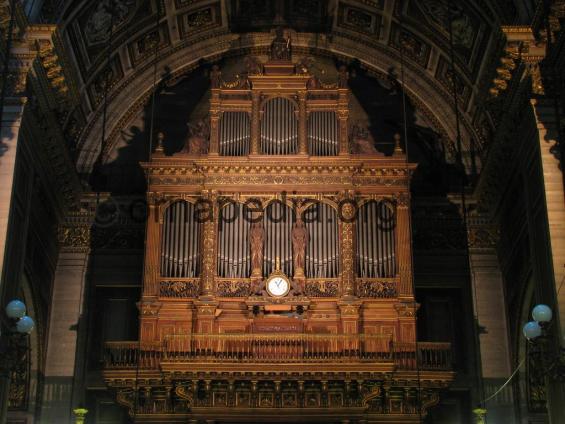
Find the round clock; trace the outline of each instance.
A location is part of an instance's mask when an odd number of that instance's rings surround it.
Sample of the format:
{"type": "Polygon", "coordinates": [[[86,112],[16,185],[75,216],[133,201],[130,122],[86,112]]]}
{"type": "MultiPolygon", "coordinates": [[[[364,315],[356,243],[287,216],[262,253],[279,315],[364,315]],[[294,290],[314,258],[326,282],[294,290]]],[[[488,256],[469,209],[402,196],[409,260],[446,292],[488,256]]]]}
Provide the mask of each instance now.
{"type": "Polygon", "coordinates": [[[282,276],[271,276],[266,282],[266,290],[271,296],[276,297],[280,297],[285,296],[289,292],[291,287],[290,285],[290,281],[286,278],[282,276]]]}

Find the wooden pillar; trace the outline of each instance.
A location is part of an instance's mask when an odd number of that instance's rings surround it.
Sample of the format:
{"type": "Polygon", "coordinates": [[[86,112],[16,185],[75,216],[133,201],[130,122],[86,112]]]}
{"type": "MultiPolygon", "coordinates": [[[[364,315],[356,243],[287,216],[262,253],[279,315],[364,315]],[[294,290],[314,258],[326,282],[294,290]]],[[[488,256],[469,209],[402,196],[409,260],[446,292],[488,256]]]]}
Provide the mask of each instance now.
{"type": "Polygon", "coordinates": [[[400,297],[413,297],[413,282],[412,259],[411,223],[410,212],[410,193],[403,193],[397,198],[396,217],[396,246],[397,272],[400,279],[398,291],[400,297]]]}
{"type": "Polygon", "coordinates": [[[157,199],[154,193],[148,193],[147,199],[148,207],[147,215],[145,259],[144,263],[143,292],[143,297],[157,297],[159,294],[159,287],[158,287],[160,272],[159,260],[161,248],[160,245],[161,218],[159,215],[159,207],[157,203],[157,199]]]}
{"type": "Polygon", "coordinates": [[[251,122],[251,139],[250,154],[254,155],[259,154],[260,148],[259,149],[260,139],[260,92],[256,91],[252,91],[252,99],[251,122]]]}
{"type": "Polygon", "coordinates": [[[220,108],[220,89],[214,88],[211,90],[210,111],[210,142],[209,155],[219,155],[219,130],[220,108]]]}
{"type": "Polygon", "coordinates": [[[339,152],[340,155],[350,155],[349,138],[349,125],[348,121],[349,115],[349,100],[348,96],[349,90],[344,88],[338,90],[339,96],[337,113],[339,126],[339,141],[340,145],[339,152]]]}
{"type": "Polygon", "coordinates": [[[215,192],[204,191],[203,195],[207,202],[207,207],[211,208],[208,214],[205,214],[203,227],[202,240],[202,260],[201,283],[201,297],[209,298],[213,296],[214,292],[214,282],[216,270],[216,239],[218,215],[218,209],[216,206],[217,200],[217,196],[215,192]]]}
{"type": "Polygon", "coordinates": [[[298,135],[299,149],[298,153],[302,155],[308,155],[307,134],[307,118],[308,120],[306,104],[307,92],[305,91],[298,91],[299,106],[299,110],[298,117],[299,121],[298,126],[298,135]]]}
{"type": "Polygon", "coordinates": [[[341,232],[340,243],[342,267],[342,297],[355,297],[355,270],[354,266],[355,262],[355,212],[356,214],[355,200],[351,197],[344,197],[341,202],[340,226],[341,232]]]}

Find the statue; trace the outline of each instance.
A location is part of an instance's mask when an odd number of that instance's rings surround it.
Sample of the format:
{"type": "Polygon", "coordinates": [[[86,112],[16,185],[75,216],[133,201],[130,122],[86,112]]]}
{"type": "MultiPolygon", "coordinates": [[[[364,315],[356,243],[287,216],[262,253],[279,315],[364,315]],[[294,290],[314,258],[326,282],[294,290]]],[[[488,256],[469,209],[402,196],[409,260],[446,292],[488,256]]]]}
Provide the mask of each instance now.
{"type": "Polygon", "coordinates": [[[294,271],[294,278],[304,278],[305,253],[308,242],[308,231],[300,215],[298,215],[297,220],[294,224],[291,232],[293,253],[294,271]]]}
{"type": "Polygon", "coordinates": [[[282,61],[291,61],[291,43],[290,38],[285,38],[282,27],[278,27],[276,31],[276,36],[271,44],[270,57],[271,60],[282,61]]]}
{"type": "Polygon", "coordinates": [[[205,119],[200,119],[195,126],[188,123],[189,129],[189,133],[184,146],[183,152],[198,155],[206,154],[208,150],[208,146],[210,135],[210,129],[208,124],[205,119]]]}
{"type": "Polygon", "coordinates": [[[213,89],[217,89],[221,88],[222,84],[221,77],[221,73],[220,69],[218,65],[213,65],[211,69],[210,74],[211,88],[213,89]]]}
{"type": "Polygon", "coordinates": [[[347,68],[344,64],[339,67],[338,74],[338,88],[348,88],[348,87],[349,71],[348,73],[347,68]]]}
{"type": "Polygon", "coordinates": [[[262,277],[263,253],[263,248],[265,236],[265,232],[261,221],[258,222],[252,222],[250,226],[249,234],[249,238],[251,251],[251,259],[252,277],[262,277]]]}
{"type": "Polygon", "coordinates": [[[354,124],[352,128],[351,135],[351,141],[352,139],[351,148],[353,154],[362,154],[371,155],[378,154],[374,144],[374,140],[367,128],[363,126],[358,124],[354,124]]]}

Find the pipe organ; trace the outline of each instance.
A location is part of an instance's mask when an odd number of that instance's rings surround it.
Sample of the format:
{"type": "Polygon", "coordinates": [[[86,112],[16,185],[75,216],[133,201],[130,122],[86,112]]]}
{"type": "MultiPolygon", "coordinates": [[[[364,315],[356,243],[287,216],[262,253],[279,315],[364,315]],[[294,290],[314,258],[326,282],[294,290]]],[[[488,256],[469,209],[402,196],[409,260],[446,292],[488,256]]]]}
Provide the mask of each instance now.
{"type": "Polygon", "coordinates": [[[265,231],[264,260],[263,265],[263,275],[268,275],[275,269],[277,257],[280,261],[281,269],[288,275],[293,275],[291,231],[294,220],[292,210],[287,206],[278,201],[276,201],[268,205],[263,216],[263,224],[265,231]]]}
{"type": "Polygon", "coordinates": [[[250,126],[250,122],[248,114],[244,112],[234,112],[228,111],[223,113],[220,122],[219,137],[220,155],[227,156],[244,156],[249,153],[250,135],[251,131],[250,126]]]}
{"type": "Polygon", "coordinates": [[[314,156],[334,156],[338,154],[339,148],[339,124],[335,112],[315,111],[310,114],[308,122],[308,142],[310,154],[314,156]]]}
{"type": "Polygon", "coordinates": [[[308,231],[309,237],[306,253],[306,277],[311,278],[337,278],[339,271],[340,258],[339,251],[339,232],[338,215],[336,209],[325,203],[319,203],[308,208],[304,212],[305,219],[307,220],[306,226],[308,231]]]}
{"type": "Polygon", "coordinates": [[[252,69],[245,81],[224,82],[218,67],[212,68],[208,149],[200,148],[208,132],[195,133],[187,144],[199,146],[168,157],[159,147],[143,166],[147,175],[149,211],[138,341],[109,343],[106,347],[105,380],[118,391],[117,401],[126,407],[135,422],[194,422],[236,416],[242,422],[275,420],[283,409],[288,422],[303,418],[306,409],[310,420],[330,421],[349,420],[372,422],[418,422],[437,398],[437,391],[451,381],[449,344],[416,342],[416,313],[419,305],[414,300],[410,226],[410,179],[415,166],[408,162],[398,142],[391,157],[366,148],[363,155],[350,148],[348,73],[342,66],[336,84],[323,84],[290,61],[289,40],[277,31],[269,61],[252,69]]]}
{"type": "Polygon", "coordinates": [[[356,247],[357,263],[357,275],[361,277],[375,278],[388,277],[394,277],[396,273],[395,230],[396,225],[394,211],[394,205],[388,203],[371,201],[362,205],[359,210],[357,218],[357,243],[356,247]]]}
{"type": "Polygon", "coordinates": [[[276,155],[287,155],[297,153],[298,145],[298,122],[295,107],[292,101],[286,98],[280,97],[274,97],[266,102],[261,113],[261,150],[263,154],[276,155]]]}
{"type": "Polygon", "coordinates": [[[250,211],[242,204],[230,203],[219,211],[219,222],[217,246],[218,250],[217,265],[217,273],[219,277],[236,278],[245,278],[249,277],[251,271],[250,267],[249,228],[252,217],[250,211]]]}
{"type": "Polygon", "coordinates": [[[168,206],[164,214],[163,225],[161,251],[161,275],[164,277],[175,277],[179,278],[192,277],[198,277],[200,273],[200,249],[201,225],[195,219],[195,208],[193,204],[183,201],[177,201],[168,206]]]}

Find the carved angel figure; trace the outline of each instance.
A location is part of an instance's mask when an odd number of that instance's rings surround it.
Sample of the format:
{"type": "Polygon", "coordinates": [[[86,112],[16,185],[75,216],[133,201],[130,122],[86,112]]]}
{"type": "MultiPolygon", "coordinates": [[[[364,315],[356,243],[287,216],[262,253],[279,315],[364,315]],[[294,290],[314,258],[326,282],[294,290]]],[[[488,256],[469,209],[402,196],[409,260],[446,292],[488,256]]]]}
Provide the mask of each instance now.
{"type": "Polygon", "coordinates": [[[208,147],[210,135],[210,130],[209,125],[205,119],[200,119],[196,125],[188,124],[189,132],[184,147],[183,152],[192,154],[197,155],[206,154],[208,150],[208,147]]]}
{"type": "Polygon", "coordinates": [[[263,262],[263,249],[265,234],[262,222],[252,222],[250,226],[249,235],[249,239],[251,251],[251,260],[252,272],[255,274],[260,274],[262,268],[263,262]]]}
{"type": "Polygon", "coordinates": [[[367,128],[359,124],[353,124],[351,132],[351,149],[353,154],[377,154],[378,152],[375,147],[373,138],[367,128]]]}
{"type": "Polygon", "coordinates": [[[297,220],[293,226],[291,234],[292,241],[293,255],[293,259],[295,271],[295,277],[304,277],[304,269],[305,255],[306,247],[308,243],[308,231],[299,214],[297,220]]]}
{"type": "Polygon", "coordinates": [[[221,73],[221,71],[218,65],[213,65],[211,69],[209,74],[211,83],[211,88],[215,89],[217,88],[221,88],[222,84],[221,73]]]}

